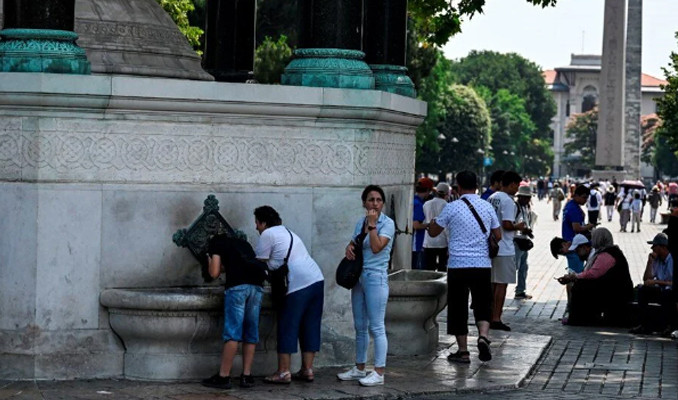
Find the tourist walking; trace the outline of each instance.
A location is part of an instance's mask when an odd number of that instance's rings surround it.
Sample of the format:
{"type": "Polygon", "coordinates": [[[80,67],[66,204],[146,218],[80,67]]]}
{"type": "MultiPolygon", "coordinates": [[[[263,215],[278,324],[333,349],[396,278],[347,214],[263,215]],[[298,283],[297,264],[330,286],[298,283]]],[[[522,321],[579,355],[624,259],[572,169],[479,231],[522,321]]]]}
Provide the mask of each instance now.
{"type": "MultiPolygon", "coordinates": [[[[423,246],[425,265],[425,269],[430,270],[443,272],[447,270],[448,246],[447,234],[444,232],[436,238],[431,237],[426,230],[423,246]]],[[[436,197],[428,201],[424,204],[425,223],[428,224],[441,213],[444,208],[448,203],[450,195],[450,187],[447,183],[441,182],[436,187],[436,197]]]]}
{"type": "Polygon", "coordinates": [[[562,203],[566,197],[564,192],[560,186],[559,182],[555,182],[552,189],[549,193],[548,197],[547,202],[552,202],[553,210],[552,214],[554,222],[558,220],[562,209],[562,203]]]}
{"type": "Polygon", "coordinates": [[[631,216],[631,205],[633,198],[630,188],[624,188],[623,186],[621,191],[617,198],[617,208],[619,212],[620,216],[620,225],[621,227],[620,232],[627,232],[627,226],[631,216]]]}
{"type": "Polygon", "coordinates": [[[589,196],[587,200],[586,205],[588,212],[588,223],[596,224],[598,221],[600,211],[603,201],[601,193],[597,190],[598,186],[596,185],[592,185],[589,196]]]}
{"type": "Polygon", "coordinates": [[[492,310],[490,328],[508,331],[512,330],[501,319],[508,284],[516,283],[516,264],[514,239],[516,231],[524,231],[527,227],[525,222],[516,223],[517,207],[513,197],[518,190],[521,179],[520,175],[513,171],[506,171],[502,177],[502,186],[499,191],[490,196],[489,201],[494,208],[500,223],[502,239],[499,243],[499,253],[492,261],[491,277],[492,281],[492,310]]]}
{"type": "Polygon", "coordinates": [[[630,208],[632,217],[631,230],[632,234],[637,228],[637,232],[640,232],[640,225],[642,214],[643,203],[641,199],[641,194],[636,190],[633,195],[634,198],[631,204],[630,208]]]}
{"type": "Polygon", "coordinates": [[[411,269],[415,270],[424,268],[423,244],[425,235],[425,230],[427,226],[425,223],[425,217],[423,207],[424,203],[427,201],[432,189],[433,189],[431,180],[425,181],[422,179],[415,185],[415,195],[413,201],[413,222],[412,226],[414,231],[412,243],[412,250],[411,269]],[[431,182],[429,187],[428,181],[431,182]]]}
{"type": "Polygon", "coordinates": [[[388,277],[388,265],[395,232],[395,222],[383,213],[385,194],[381,187],[369,184],[363,191],[361,197],[367,215],[360,218],[356,224],[351,242],[347,245],[345,254],[348,259],[355,259],[354,240],[362,233],[367,234],[362,244],[363,270],[358,282],[351,292],[351,300],[356,338],[356,365],[348,371],[340,373],[336,376],[343,381],[358,380],[361,386],[375,386],[384,384],[384,378],[388,345],[385,327],[385,312],[389,294],[388,277]],[[366,369],[369,335],[374,340],[374,371],[367,373],[366,369]]]}
{"type": "Polygon", "coordinates": [[[658,186],[654,186],[648,196],[648,202],[650,205],[650,222],[655,224],[657,212],[662,203],[662,197],[658,186]]]}
{"type": "Polygon", "coordinates": [[[255,209],[254,213],[256,229],[261,235],[255,251],[257,259],[267,263],[269,269],[275,271],[286,266],[288,270],[287,279],[288,283],[283,305],[273,304],[278,308],[277,319],[277,340],[278,368],[276,372],[265,378],[266,383],[289,384],[292,379],[310,382],[314,380],[313,365],[315,354],[320,350],[321,340],[320,334],[324,297],[324,278],[318,265],[311,257],[301,239],[293,232],[283,225],[278,212],[270,206],[263,206],[255,209]],[[290,371],[291,354],[297,353],[297,342],[299,342],[302,354],[302,365],[300,370],[292,375],[290,371]]]}
{"type": "Polygon", "coordinates": [[[488,338],[491,309],[491,261],[489,257],[488,240],[489,235],[493,234],[497,240],[501,239],[500,225],[493,207],[477,195],[477,177],[472,171],[462,171],[455,176],[459,187],[461,199],[448,204],[429,227],[429,234],[433,237],[440,235],[444,229],[448,231],[449,242],[448,277],[448,304],[447,333],[455,336],[458,347],[457,352],[450,354],[447,360],[458,363],[470,363],[470,354],[468,348],[468,297],[470,292],[473,303],[473,311],[479,337],[477,343],[480,361],[487,361],[491,360],[490,343],[488,338]]]}
{"type": "Polygon", "coordinates": [[[503,170],[496,170],[491,174],[490,179],[490,185],[485,192],[482,193],[480,197],[484,200],[487,200],[490,196],[501,188],[501,179],[505,171],[503,170]]]}
{"type": "Polygon", "coordinates": [[[239,237],[230,237],[224,234],[216,236],[209,241],[208,248],[208,270],[210,277],[217,279],[221,273],[225,273],[223,342],[220,370],[215,375],[202,381],[203,386],[229,390],[232,386],[230,374],[233,362],[238,350],[238,345],[242,342],[242,372],[239,383],[241,388],[250,388],[254,386],[254,380],[251,373],[251,369],[256,345],[259,340],[259,318],[263,289],[263,282],[266,277],[266,265],[262,263],[257,264],[254,251],[241,232],[236,232],[239,237]]]}
{"type": "Polygon", "coordinates": [[[604,204],[606,208],[607,221],[610,222],[612,221],[615,204],[616,200],[616,196],[615,189],[613,185],[609,184],[607,187],[606,192],[604,198],[604,204]]]}

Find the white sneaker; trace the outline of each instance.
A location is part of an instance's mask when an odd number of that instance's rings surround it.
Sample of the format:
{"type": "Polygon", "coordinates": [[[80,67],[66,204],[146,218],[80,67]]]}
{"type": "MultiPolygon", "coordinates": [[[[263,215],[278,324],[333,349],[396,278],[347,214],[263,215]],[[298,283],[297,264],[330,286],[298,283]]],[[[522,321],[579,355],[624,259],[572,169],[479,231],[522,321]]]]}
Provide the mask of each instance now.
{"type": "Polygon", "coordinates": [[[342,373],[337,374],[337,378],[342,381],[346,381],[359,380],[366,377],[368,373],[364,370],[359,370],[355,365],[353,368],[349,370],[342,373]]]}
{"type": "Polygon", "coordinates": [[[372,386],[383,385],[384,383],[384,376],[379,374],[375,371],[372,371],[369,375],[359,380],[360,385],[369,387],[372,386]]]}
{"type": "Polygon", "coordinates": [[[676,330],[671,333],[671,338],[674,339],[678,339],[678,330],[676,330]]]}

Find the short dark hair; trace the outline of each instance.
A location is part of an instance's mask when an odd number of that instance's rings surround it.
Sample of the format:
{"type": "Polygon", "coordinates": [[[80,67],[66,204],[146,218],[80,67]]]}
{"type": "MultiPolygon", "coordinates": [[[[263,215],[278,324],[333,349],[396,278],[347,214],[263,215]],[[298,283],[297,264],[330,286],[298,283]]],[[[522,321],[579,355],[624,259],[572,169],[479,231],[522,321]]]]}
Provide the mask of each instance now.
{"type": "Polygon", "coordinates": [[[477,177],[475,173],[471,171],[466,170],[459,172],[456,176],[456,181],[460,189],[467,190],[472,190],[477,189],[477,177]]]}
{"type": "Polygon", "coordinates": [[[429,193],[430,191],[430,189],[425,186],[421,185],[418,182],[415,186],[415,192],[418,193],[429,193]]]}
{"type": "Polygon", "coordinates": [[[502,177],[505,172],[504,170],[497,170],[493,172],[490,177],[490,183],[493,184],[496,182],[500,182],[502,181],[502,177]]]}
{"type": "Polygon", "coordinates": [[[364,203],[367,199],[367,197],[370,192],[374,191],[378,192],[381,196],[382,197],[382,201],[385,202],[385,195],[383,190],[380,186],[376,185],[370,185],[366,186],[361,195],[361,198],[364,203]]]}
{"type": "Polygon", "coordinates": [[[562,244],[567,241],[562,238],[558,237],[554,237],[550,242],[550,246],[551,254],[557,259],[559,254],[561,254],[562,248],[562,244]]]}
{"type": "Polygon", "coordinates": [[[502,176],[501,180],[502,184],[502,186],[508,186],[512,184],[513,183],[520,183],[522,180],[521,176],[516,172],[514,171],[506,171],[502,176]]]}
{"type": "Polygon", "coordinates": [[[254,214],[257,221],[261,223],[265,223],[267,227],[271,227],[281,225],[282,221],[277,211],[270,206],[266,205],[257,208],[254,210],[254,214]]]}
{"type": "Polygon", "coordinates": [[[588,196],[590,192],[590,189],[587,187],[583,185],[578,185],[575,190],[574,192],[574,196],[584,196],[584,195],[588,196]]]}

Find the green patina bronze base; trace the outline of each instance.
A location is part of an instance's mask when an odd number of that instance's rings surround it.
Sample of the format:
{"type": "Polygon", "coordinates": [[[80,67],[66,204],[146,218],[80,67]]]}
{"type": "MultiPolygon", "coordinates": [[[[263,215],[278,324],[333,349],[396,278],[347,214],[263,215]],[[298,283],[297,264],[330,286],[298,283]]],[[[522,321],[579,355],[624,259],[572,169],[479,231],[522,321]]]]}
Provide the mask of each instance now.
{"type": "Polygon", "coordinates": [[[75,32],[58,30],[24,29],[6,29],[0,31],[0,72],[36,72],[78,74],[90,74],[91,70],[90,64],[87,59],[85,51],[75,43],[78,36],[75,32]]]}
{"type": "Polygon", "coordinates": [[[388,92],[410,97],[416,97],[416,91],[413,82],[407,74],[407,68],[403,66],[381,64],[377,65],[370,65],[375,79],[375,89],[388,92]]]}
{"type": "Polygon", "coordinates": [[[295,57],[287,66],[280,82],[285,85],[323,87],[366,89],[374,89],[375,81],[371,70],[363,60],[365,54],[356,50],[315,48],[317,49],[299,49],[294,52],[295,57]]]}

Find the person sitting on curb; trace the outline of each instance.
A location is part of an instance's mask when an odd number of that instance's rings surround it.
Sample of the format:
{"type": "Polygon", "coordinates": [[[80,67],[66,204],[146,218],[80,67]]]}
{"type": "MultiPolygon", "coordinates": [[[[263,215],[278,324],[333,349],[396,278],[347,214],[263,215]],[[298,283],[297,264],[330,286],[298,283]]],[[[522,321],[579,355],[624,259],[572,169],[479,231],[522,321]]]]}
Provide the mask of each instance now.
{"type": "Polygon", "coordinates": [[[639,334],[647,334],[652,332],[651,322],[649,317],[648,306],[649,302],[661,304],[663,321],[661,321],[660,331],[666,329],[666,334],[670,333],[671,328],[675,323],[675,310],[672,290],[673,280],[673,260],[668,248],[668,236],[663,233],[658,233],[653,240],[647,243],[652,245],[652,252],[648,255],[648,259],[643,279],[645,284],[639,286],[638,291],[638,303],[640,308],[641,324],[630,330],[630,333],[639,334]]]}
{"type": "Polygon", "coordinates": [[[628,304],[633,296],[633,286],[626,258],[620,248],[613,244],[612,234],[605,228],[597,228],[592,233],[591,242],[582,235],[576,235],[569,250],[575,251],[581,260],[589,259],[585,271],[575,274],[568,274],[557,278],[559,283],[564,284],[573,283],[569,305],[569,316],[567,324],[572,325],[623,325],[626,319],[628,304]],[[589,258],[594,247],[596,252],[589,258]]]}
{"type": "Polygon", "coordinates": [[[242,232],[236,231],[236,237],[230,237],[224,234],[213,237],[210,241],[207,255],[208,259],[208,270],[211,278],[218,278],[221,273],[225,273],[223,345],[221,364],[219,372],[211,377],[201,381],[204,386],[222,389],[231,389],[232,385],[230,375],[233,362],[238,350],[238,344],[242,342],[243,369],[240,378],[240,388],[250,388],[254,386],[254,380],[251,374],[251,368],[255,352],[255,347],[259,340],[259,331],[258,327],[263,289],[263,282],[266,277],[266,265],[256,260],[254,251],[242,232]]]}

